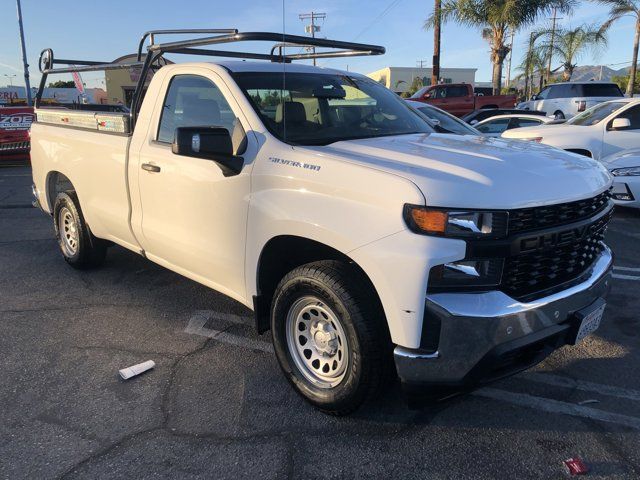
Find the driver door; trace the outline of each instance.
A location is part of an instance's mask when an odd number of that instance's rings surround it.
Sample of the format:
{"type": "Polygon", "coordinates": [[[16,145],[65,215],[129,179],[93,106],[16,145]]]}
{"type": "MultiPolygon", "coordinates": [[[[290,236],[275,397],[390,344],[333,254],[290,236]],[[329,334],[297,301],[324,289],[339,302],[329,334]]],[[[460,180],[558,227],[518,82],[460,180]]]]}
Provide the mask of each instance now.
{"type": "Polygon", "coordinates": [[[257,149],[255,137],[243,133],[251,130],[231,94],[214,72],[197,66],[174,70],[165,78],[162,91],[166,93],[158,98],[147,137],[139,152],[138,169],[139,199],[142,215],[132,221],[147,258],[242,301],[245,295],[244,268],[246,223],[248,213],[250,186],[250,172],[257,149]],[[172,154],[172,144],[176,128],[182,126],[222,126],[242,141],[234,142],[234,152],[244,158],[243,170],[238,175],[226,176],[214,160],[172,154]]]}

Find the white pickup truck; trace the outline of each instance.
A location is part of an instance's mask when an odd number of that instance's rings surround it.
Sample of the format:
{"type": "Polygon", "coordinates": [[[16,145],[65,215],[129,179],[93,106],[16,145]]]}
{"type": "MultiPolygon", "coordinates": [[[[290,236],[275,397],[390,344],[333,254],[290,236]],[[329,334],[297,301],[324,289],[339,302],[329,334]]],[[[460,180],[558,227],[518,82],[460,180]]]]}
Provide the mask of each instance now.
{"type": "Polygon", "coordinates": [[[49,49],[41,56],[42,84],[50,74],[117,68],[142,68],[138,88],[129,114],[37,108],[31,136],[35,203],[52,216],[64,260],[77,269],[101,265],[110,244],[117,244],[235,299],[254,311],[258,332],[270,330],[277,358],[286,377],[301,395],[321,410],[334,414],[347,414],[388,384],[388,373],[397,373],[406,389],[440,386],[470,387],[529,368],[561,345],[576,343],[599,326],[609,286],[612,254],[602,240],[612,211],[610,174],[595,161],[534,143],[436,133],[427,120],[387,89],[363,75],[290,63],[294,60],[384,52],[383,48],[288,35],[229,32],[172,43],[151,42],[142,62],[128,65],[56,60],[49,49]],[[269,54],[211,51],[196,47],[246,40],[284,41],[269,54]],[[160,65],[163,53],[211,54],[263,60],[160,65]],[[286,53],[290,43],[317,47],[316,52],[286,53]],[[145,94],[145,75],[155,72],[145,94]]]}

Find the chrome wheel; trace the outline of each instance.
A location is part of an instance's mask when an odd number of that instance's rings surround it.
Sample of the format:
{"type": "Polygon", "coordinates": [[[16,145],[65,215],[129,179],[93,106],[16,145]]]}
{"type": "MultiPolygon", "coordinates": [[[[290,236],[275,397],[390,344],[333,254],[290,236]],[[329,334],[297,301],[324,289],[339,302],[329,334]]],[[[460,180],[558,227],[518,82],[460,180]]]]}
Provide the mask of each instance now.
{"type": "Polygon", "coordinates": [[[290,308],[286,320],[286,333],[288,349],[297,367],[307,380],[319,388],[331,388],[339,384],[345,376],[350,352],[345,332],[339,319],[331,309],[317,298],[309,296],[298,299],[290,308]]]}
{"type": "Polygon", "coordinates": [[[61,246],[66,256],[72,257],[78,252],[79,234],[77,224],[73,215],[67,207],[64,207],[60,209],[58,216],[58,224],[61,246]]]}

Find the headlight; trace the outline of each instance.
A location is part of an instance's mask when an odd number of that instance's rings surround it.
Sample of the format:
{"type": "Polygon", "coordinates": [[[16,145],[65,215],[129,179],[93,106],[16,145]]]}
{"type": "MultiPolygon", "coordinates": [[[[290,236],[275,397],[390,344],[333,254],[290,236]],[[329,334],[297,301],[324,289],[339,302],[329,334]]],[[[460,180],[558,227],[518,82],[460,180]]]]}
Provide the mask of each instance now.
{"type": "Polygon", "coordinates": [[[637,167],[630,167],[613,169],[611,172],[613,176],[640,176],[640,166],[635,166],[637,167]]]}
{"type": "Polygon", "coordinates": [[[439,289],[449,289],[457,287],[487,287],[500,285],[504,260],[502,259],[487,259],[485,260],[464,260],[436,266],[431,269],[429,279],[429,290],[436,291],[439,289]]]}
{"type": "Polygon", "coordinates": [[[506,236],[508,213],[501,211],[468,211],[451,209],[429,208],[422,206],[406,204],[404,210],[405,221],[411,230],[417,233],[444,236],[455,238],[494,238],[506,236]]]}

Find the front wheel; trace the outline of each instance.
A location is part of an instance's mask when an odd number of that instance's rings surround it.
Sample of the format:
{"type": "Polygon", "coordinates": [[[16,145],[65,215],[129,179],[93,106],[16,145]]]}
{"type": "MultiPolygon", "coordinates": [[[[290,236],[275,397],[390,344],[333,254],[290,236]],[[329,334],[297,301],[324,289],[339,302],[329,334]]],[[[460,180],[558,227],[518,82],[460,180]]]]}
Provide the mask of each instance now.
{"type": "Polygon", "coordinates": [[[554,119],[556,120],[560,120],[565,119],[565,116],[563,112],[558,110],[554,114],[554,119]]]}
{"type": "Polygon", "coordinates": [[[103,263],[106,255],[107,247],[107,242],[94,236],[89,229],[84,219],[77,196],[73,191],[59,193],[55,200],[53,216],[56,237],[66,263],[77,269],[84,269],[96,267],[103,263]]]}
{"type": "Polygon", "coordinates": [[[295,269],[285,276],[276,289],[271,309],[271,329],[276,354],[280,365],[287,378],[299,394],[316,407],[327,413],[338,415],[347,415],[380,390],[385,376],[389,373],[390,341],[379,302],[372,300],[374,296],[358,271],[349,264],[335,261],[325,261],[307,264],[295,269]]]}

